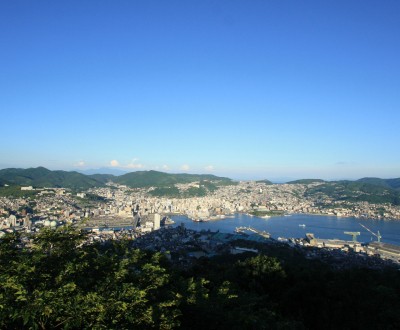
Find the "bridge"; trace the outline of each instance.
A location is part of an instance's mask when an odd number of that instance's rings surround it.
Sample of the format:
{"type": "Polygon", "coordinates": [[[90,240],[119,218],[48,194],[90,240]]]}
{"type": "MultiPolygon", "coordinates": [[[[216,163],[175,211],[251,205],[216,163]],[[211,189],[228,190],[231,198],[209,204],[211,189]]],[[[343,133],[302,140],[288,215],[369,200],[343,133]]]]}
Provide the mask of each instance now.
{"type": "Polygon", "coordinates": [[[270,234],[269,233],[265,231],[261,231],[256,229],[249,226],[250,227],[241,226],[243,227],[236,227],[235,231],[238,233],[244,233],[245,231],[249,231],[259,235],[265,238],[270,238],[270,234]]]}

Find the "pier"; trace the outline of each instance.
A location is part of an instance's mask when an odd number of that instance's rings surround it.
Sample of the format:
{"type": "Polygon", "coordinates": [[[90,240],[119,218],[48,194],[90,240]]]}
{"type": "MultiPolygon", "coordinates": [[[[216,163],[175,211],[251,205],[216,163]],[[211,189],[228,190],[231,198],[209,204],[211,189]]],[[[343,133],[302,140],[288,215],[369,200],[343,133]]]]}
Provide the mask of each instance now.
{"type": "Polygon", "coordinates": [[[245,231],[249,231],[259,235],[263,237],[268,239],[271,237],[270,233],[269,233],[265,231],[261,231],[252,227],[248,226],[248,227],[243,226],[241,227],[236,227],[235,232],[240,233],[244,233],[245,231]]]}

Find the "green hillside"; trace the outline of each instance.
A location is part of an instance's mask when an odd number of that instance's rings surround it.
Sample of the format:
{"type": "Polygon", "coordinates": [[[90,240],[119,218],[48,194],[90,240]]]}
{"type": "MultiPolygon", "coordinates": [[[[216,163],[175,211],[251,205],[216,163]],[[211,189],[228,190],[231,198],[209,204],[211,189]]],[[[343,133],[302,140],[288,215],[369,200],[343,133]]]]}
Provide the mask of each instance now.
{"type": "Polygon", "coordinates": [[[154,187],[168,187],[178,183],[187,183],[206,180],[212,181],[222,185],[231,184],[235,184],[230,178],[219,177],[212,175],[205,174],[201,175],[195,174],[172,174],[161,172],[150,170],[152,171],[140,171],[128,173],[114,178],[113,181],[117,183],[123,184],[129,186],[133,188],[154,187]]]}
{"type": "Polygon", "coordinates": [[[28,191],[23,191],[20,186],[10,185],[12,186],[0,186],[0,197],[13,197],[17,198],[32,197],[34,196],[39,192],[34,190],[28,191]]]}
{"type": "Polygon", "coordinates": [[[355,181],[338,181],[334,182],[326,182],[317,186],[308,188],[305,193],[305,197],[316,197],[324,195],[335,200],[339,200],[353,202],[363,201],[378,204],[389,203],[395,205],[400,205],[400,192],[393,189],[373,184],[355,181]]]}
{"type": "Polygon", "coordinates": [[[80,173],[72,171],[73,172],[61,171],[52,171],[42,167],[36,167],[38,168],[19,169],[13,168],[0,170],[0,181],[8,182],[11,185],[29,186],[40,187],[60,187],[74,189],[86,189],[99,186],[104,186],[104,183],[92,177],[84,175],[80,173]]]}
{"type": "Polygon", "coordinates": [[[200,181],[200,187],[191,187],[187,190],[181,191],[175,186],[167,187],[158,187],[155,189],[150,191],[149,194],[156,197],[184,198],[198,197],[202,197],[206,196],[214,191],[219,188],[210,182],[206,181],[200,181]]]}
{"type": "Polygon", "coordinates": [[[366,178],[364,178],[357,180],[357,182],[366,183],[370,184],[398,190],[400,190],[400,178],[388,179],[384,179],[368,177],[366,178]]]}
{"type": "Polygon", "coordinates": [[[1,179],[0,180],[0,187],[2,187],[6,185],[6,184],[9,185],[9,182],[5,181],[7,180],[1,179]]]}
{"type": "Polygon", "coordinates": [[[194,174],[171,174],[155,171],[141,171],[133,172],[120,176],[116,176],[109,174],[100,174],[86,175],[73,171],[51,171],[41,166],[36,168],[21,169],[13,168],[0,170],[0,182],[3,186],[6,183],[10,185],[44,187],[59,187],[75,189],[87,189],[93,187],[101,187],[110,181],[117,183],[126,185],[133,188],[160,187],[160,188],[171,187],[179,183],[187,183],[199,181],[211,191],[215,190],[217,186],[236,184],[231,179],[207,174],[202,175],[194,174]]]}

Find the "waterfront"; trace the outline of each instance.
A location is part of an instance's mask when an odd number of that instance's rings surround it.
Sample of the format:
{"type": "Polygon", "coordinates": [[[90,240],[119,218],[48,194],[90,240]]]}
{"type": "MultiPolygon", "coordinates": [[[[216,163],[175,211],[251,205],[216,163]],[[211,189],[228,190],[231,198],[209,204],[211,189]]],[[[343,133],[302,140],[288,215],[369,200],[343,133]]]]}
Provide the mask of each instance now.
{"type": "Polygon", "coordinates": [[[264,230],[270,233],[273,238],[284,237],[289,238],[293,237],[298,238],[304,237],[306,233],[314,233],[316,238],[328,239],[335,238],[343,240],[351,240],[352,236],[344,234],[345,231],[356,232],[362,233],[358,237],[358,241],[366,243],[376,241],[376,237],[359,225],[362,224],[374,232],[379,231],[382,236],[382,242],[400,245],[400,221],[388,221],[365,219],[360,219],[352,217],[321,216],[317,215],[299,214],[294,214],[290,216],[279,216],[267,218],[261,218],[238,213],[232,218],[228,218],[221,220],[202,222],[194,222],[185,216],[171,216],[177,226],[184,222],[186,228],[199,231],[203,229],[228,233],[233,233],[236,227],[243,226],[250,226],[259,230],[264,230]],[[298,226],[303,224],[306,226],[298,226]]]}

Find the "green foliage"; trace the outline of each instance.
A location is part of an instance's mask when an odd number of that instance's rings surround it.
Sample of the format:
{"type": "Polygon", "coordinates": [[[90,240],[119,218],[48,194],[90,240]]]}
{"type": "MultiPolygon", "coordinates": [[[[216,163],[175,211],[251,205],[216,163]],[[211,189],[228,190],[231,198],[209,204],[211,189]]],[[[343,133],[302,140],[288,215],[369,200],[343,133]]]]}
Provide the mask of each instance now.
{"type": "Polygon", "coordinates": [[[258,217],[267,216],[280,216],[284,214],[285,213],[284,211],[276,210],[271,210],[267,211],[251,211],[250,214],[258,217]]]}
{"type": "Polygon", "coordinates": [[[344,181],[337,181],[322,184],[308,189],[305,193],[305,197],[317,197],[323,194],[335,200],[354,202],[364,201],[377,204],[389,203],[395,205],[400,205],[400,192],[392,189],[388,189],[381,186],[362,182],[344,181]]]}
{"type": "Polygon", "coordinates": [[[381,186],[382,187],[391,189],[400,190],[400,178],[392,179],[387,179],[373,178],[369,177],[371,178],[364,178],[357,180],[357,182],[362,183],[367,183],[373,185],[381,186]]]}
{"type": "Polygon", "coordinates": [[[184,196],[181,196],[186,198],[195,197],[202,197],[207,196],[208,192],[208,190],[204,187],[198,187],[200,188],[195,187],[191,187],[185,191],[182,195],[184,196]]]}
{"type": "Polygon", "coordinates": [[[148,193],[151,195],[157,197],[165,197],[178,198],[181,196],[180,193],[179,189],[177,187],[173,186],[174,187],[160,187],[153,190],[148,193]]]}
{"type": "Polygon", "coordinates": [[[13,197],[18,198],[33,197],[38,193],[37,191],[21,190],[21,188],[22,187],[13,185],[14,186],[10,186],[0,187],[0,197],[13,197]]]}
{"type": "Polygon", "coordinates": [[[175,184],[180,183],[188,183],[205,180],[216,181],[223,183],[230,183],[233,181],[227,178],[219,177],[212,175],[183,174],[172,174],[155,171],[151,170],[152,171],[140,171],[128,173],[117,177],[113,180],[114,182],[127,185],[133,188],[154,187],[169,187],[175,184]]]}
{"type": "Polygon", "coordinates": [[[203,187],[207,189],[208,191],[213,192],[217,190],[220,183],[218,181],[214,182],[209,181],[205,180],[201,181],[200,182],[200,187],[203,187]]]}
{"type": "Polygon", "coordinates": [[[21,247],[21,238],[14,234],[6,237],[0,241],[0,328],[53,328],[70,328],[74,329],[91,328],[116,329],[145,328],[161,327],[166,329],[176,327],[179,323],[180,312],[177,307],[179,303],[179,295],[175,292],[171,274],[166,270],[166,261],[162,255],[148,253],[128,248],[128,242],[111,243],[106,247],[82,244],[85,239],[85,234],[68,227],[57,230],[44,230],[34,237],[31,249],[21,247]]]}
{"type": "Polygon", "coordinates": [[[206,196],[211,192],[215,191],[217,188],[216,184],[206,181],[202,181],[199,187],[191,187],[184,191],[180,191],[177,187],[173,186],[169,187],[159,187],[152,190],[148,193],[153,196],[160,197],[181,198],[202,197],[206,196]]]}
{"type": "Polygon", "coordinates": [[[84,199],[88,200],[89,201],[101,201],[103,202],[107,200],[105,197],[97,195],[98,194],[89,193],[85,193],[85,195],[84,199]]]}
{"type": "Polygon", "coordinates": [[[29,247],[23,247],[26,240],[16,233],[6,235],[0,241],[0,329],[7,329],[175,329],[305,329],[338,328],[355,329],[365,328],[396,329],[400,321],[400,280],[397,269],[388,268],[377,271],[365,269],[332,270],[330,266],[319,261],[307,260],[299,251],[279,244],[269,245],[245,241],[236,241],[238,245],[248,244],[260,250],[261,254],[222,255],[211,258],[202,258],[181,268],[171,265],[162,253],[131,249],[129,241],[111,241],[104,244],[86,244],[86,234],[71,227],[64,227],[56,230],[46,229],[30,239],[29,247]]]}
{"type": "Polygon", "coordinates": [[[74,171],[70,172],[64,171],[51,171],[43,167],[36,167],[38,168],[18,169],[13,168],[0,170],[0,179],[8,182],[13,185],[41,187],[58,187],[76,189],[87,189],[93,187],[104,186],[104,183],[90,176],[87,176],[74,171]]]}
{"type": "Polygon", "coordinates": [[[140,171],[128,173],[120,176],[105,174],[86,175],[73,171],[69,172],[65,171],[51,171],[43,167],[36,168],[20,169],[12,168],[0,170],[0,182],[3,186],[5,183],[12,185],[42,187],[56,187],[69,188],[75,190],[85,190],[92,187],[103,187],[109,181],[111,181],[129,186],[133,188],[160,187],[170,187],[177,183],[188,183],[201,181],[203,185],[208,186],[232,185],[237,184],[228,178],[205,174],[204,175],[190,174],[171,174],[155,171],[140,171]]]}

